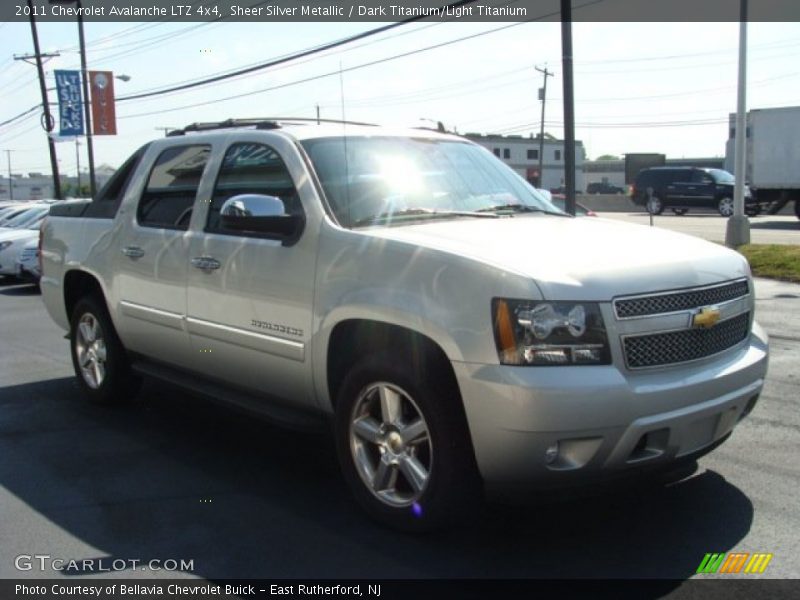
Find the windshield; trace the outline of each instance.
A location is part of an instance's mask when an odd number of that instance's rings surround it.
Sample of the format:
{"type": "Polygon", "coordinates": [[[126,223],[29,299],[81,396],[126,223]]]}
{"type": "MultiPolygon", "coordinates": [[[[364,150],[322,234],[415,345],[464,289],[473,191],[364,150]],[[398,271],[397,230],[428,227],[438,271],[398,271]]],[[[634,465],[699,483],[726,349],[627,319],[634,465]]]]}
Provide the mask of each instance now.
{"type": "Polygon", "coordinates": [[[39,217],[49,211],[49,207],[37,207],[35,208],[30,208],[13,218],[3,224],[2,227],[15,228],[23,228],[33,222],[39,217]]]}
{"type": "Polygon", "coordinates": [[[728,184],[734,184],[735,180],[734,175],[724,170],[720,169],[709,169],[708,172],[714,179],[717,183],[728,184]]]}
{"type": "Polygon", "coordinates": [[[387,137],[349,137],[305,140],[302,144],[313,164],[328,200],[339,222],[344,226],[401,224],[412,220],[472,216],[493,216],[484,213],[502,212],[549,212],[563,214],[516,173],[483,148],[466,142],[419,138],[387,137]]]}

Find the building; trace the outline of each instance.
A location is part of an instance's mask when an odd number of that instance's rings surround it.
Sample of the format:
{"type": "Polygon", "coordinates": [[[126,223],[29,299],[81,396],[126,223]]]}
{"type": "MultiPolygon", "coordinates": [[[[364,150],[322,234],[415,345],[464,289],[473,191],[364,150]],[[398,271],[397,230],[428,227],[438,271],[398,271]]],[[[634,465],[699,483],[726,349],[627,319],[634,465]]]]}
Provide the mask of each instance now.
{"type": "MultiPolygon", "coordinates": [[[[53,181],[51,175],[37,172],[30,172],[25,175],[12,173],[10,181],[8,176],[0,178],[0,200],[37,200],[54,198],[53,181]],[[9,193],[9,181],[12,185],[13,197],[9,193]]],[[[80,195],[78,189],[78,178],[74,176],[61,176],[62,194],[66,197],[76,197],[80,195]]],[[[95,169],[95,177],[98,190],[111,178],[116,169],[104,163],[95,169]]],[[[82,172],[80,179],[81,188],[85,191],[83,195],[88,195],[89,177],[88,172],[82,172]]]]}
{"type": "MultiPolygon", "coordinates": [[[[539,136],[503,135],[491,134],[465,133],[464,137],[488,149],[525,179],[544,189],[559,188],[565,184],[564,171],[564,142],[545,135],[541,185],[539,185],[539,161],[540,141],[539,136]]],[[[576,141],[576,158],[575,178],[577,190],[584,190],[583,167],[585,151],[581,141],[576,141]]]]}

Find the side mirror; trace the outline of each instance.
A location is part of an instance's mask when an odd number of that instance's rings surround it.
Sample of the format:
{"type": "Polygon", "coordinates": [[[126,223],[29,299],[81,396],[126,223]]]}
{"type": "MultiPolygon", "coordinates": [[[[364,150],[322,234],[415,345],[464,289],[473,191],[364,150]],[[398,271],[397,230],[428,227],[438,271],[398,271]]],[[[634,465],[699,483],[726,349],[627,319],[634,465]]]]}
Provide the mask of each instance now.
{"type": "Polygon", "coordinates": [[[223,205],[220,211],[220,221],[223,229],[238,233],[283,240],[284,245],[289,245],[298,239],[304,224],[304,218],[300,215],[291,215],[286,213],[283,201],[279,197],[257,194],[241,194],[229,198],[223,205]]]}

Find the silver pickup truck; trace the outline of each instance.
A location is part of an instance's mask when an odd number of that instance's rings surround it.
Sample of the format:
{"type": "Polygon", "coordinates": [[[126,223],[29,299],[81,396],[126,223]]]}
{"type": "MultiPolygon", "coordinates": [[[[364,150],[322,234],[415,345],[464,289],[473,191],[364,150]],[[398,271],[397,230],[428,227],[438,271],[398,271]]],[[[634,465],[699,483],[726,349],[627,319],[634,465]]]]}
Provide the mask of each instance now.
{"type": "Polygon", "coordinates": [[[233,121],[190,126],[135,151],[93,201],[53,207],[42,228],[42,295],[51,317],[69,333],[77,381],[92,401],[112,403],[135,395],[141,375],[154,376],[295,426],[332,421],[341,469],[358,502],[374,517],[396,528],[418,530],[442,525],[486,491],[569,487],[670,468],[710,451],[753,409],[764,382],[768,357],[767,336],[754,320],[754,289],[748,264],[739,254],[718,245],[656,228],[565,215],[489,152],[459,137],[423,130],[398,130],[343,123],[233,121]]]}

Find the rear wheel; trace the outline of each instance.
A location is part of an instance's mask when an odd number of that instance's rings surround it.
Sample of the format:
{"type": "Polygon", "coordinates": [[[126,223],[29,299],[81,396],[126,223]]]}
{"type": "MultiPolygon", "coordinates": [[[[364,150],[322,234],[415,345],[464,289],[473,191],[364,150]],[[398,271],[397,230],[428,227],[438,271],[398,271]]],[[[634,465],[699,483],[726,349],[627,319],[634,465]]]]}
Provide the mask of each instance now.
{"type": "Polygon", "coordinates": [[[688,211],[688,209],[682,208],[675,208],[671,209],[673,213],[679,216],[685,215],[688,211]]]}
{"type": "Polygon", "coordinates": [[[723,197],[718,204],[718,210],[721,216],[726,217],[731,217],[734,213],[734,206],[733,199],[729,197],[723,197]]]}
{"type": "Polygon", "coordinates": [[[342,471],[357,501],[372,517],[389,526],[403,531],[424,531],[442,526],[474,507],[480,496],[480,486],[471,445],[457,390],[431,373],[422,374],[388,356],[362,358],[343,381],[336,408],[336,446],[342,471]]]}
{"type": "Polygon", "coordinates": [[[648,199],[646,207],[649,213],[654,215],[658,215],[663,212],[664,208],[662,201],[656,196],[653,196],[648,199]]]}
{"type": "Polygon", "coordinates": [[[794,206],[795,214],[798,219],[800,219],[800,199],[796,199],[794,202],[794,206]]]}
{"type": "Polygon", "coordinates": [[[126,353],[116,333],[104,303],[93,296],[87,296],[78,301],[73,311],[71,322],[70,339],[72,361],[79,385],[91,401],[104,404],[110,404],[130,399],[137,393],[141,381],[132,374],[126,353]]]}

